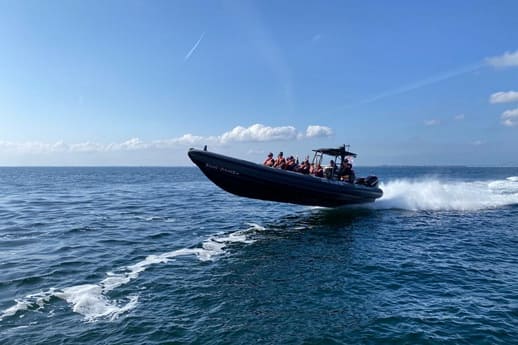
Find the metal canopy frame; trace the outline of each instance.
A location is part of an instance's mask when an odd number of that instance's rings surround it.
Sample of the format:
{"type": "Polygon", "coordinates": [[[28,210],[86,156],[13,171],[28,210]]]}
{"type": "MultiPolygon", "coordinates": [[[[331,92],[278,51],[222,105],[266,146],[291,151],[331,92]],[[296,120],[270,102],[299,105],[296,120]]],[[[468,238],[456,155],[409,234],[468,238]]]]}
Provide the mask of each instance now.
{"type": "MultiPolygon", "coordinates": [[[[313,150],[315,153],[312,162],[316,168],[317,165],[321,165],[323,158],[325,155],[329,156],[334,157],[334,161],[337,167],[342,167],[346,157],[357,157],[357,154],[349,151],[350,145],[343,145],[337,148],[322,148],[313,150]]],[[[332,178],[334,174],[330,176],[332,178]]]]}

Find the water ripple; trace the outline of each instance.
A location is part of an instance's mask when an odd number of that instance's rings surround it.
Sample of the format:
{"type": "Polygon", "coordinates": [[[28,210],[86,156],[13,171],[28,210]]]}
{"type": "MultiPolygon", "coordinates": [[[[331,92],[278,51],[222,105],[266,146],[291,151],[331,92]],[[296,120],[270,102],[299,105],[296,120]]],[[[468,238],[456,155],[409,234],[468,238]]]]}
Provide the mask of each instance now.
{"type": "Polygon", "coordinates": [[[387,194],[390,201],[376,206],[332,210],[270,203],[234,197],[213,186],[194,168],[12,168],[0,170],[0,223],[0,344],[99,343],[285,344],[417,343],[442,344],[512,344],[518,337],[518,259],[516,250],[518,243],[518,206],[513,203],[516,169],[443,169],[438,172],[409,168],[384,168],[386,186],[404,185],[406,193],[387,194]],[[409,187],[427,187],[433,197],[417,199],[409,187]],[[492,192],[490,201],[471,200],[484,191],[492,192]]]}

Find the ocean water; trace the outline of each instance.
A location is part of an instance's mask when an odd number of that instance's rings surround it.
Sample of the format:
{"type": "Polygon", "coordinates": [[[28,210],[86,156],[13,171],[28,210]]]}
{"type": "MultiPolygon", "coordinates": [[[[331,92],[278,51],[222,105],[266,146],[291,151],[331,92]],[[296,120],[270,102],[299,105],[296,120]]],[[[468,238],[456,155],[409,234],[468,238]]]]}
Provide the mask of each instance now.
{"type": "Polygon", "coordinates": [[[518,344],[518,168],[412,167],[357,168],[359,175],[377,174],[383,182],[384,197],[372,205],[331,209],[281,204],[245,199],[225,193],[206,179],[196,168],[0,168],[0,344],[518,344]]]}

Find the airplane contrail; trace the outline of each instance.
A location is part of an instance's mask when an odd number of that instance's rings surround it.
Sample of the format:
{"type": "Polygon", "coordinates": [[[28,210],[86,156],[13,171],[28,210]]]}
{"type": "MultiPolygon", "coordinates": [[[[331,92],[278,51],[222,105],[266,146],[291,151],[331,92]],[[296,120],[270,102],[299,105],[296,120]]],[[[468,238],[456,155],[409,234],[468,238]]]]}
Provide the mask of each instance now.
{"type": "Polygon", "coordinates": [[[457,69],[448,71],[434,76],[405,85],[396,88],[390,89],[363,99],[353,103],[339,107],[338,109],[343,109],[350,108],[357,105],[373,103],[381,99],[406,93],[434,84],[465,74],[477,71],[485,67],[486,63],[474,63],[476,64],[467,65],[457,69]]]}
{"type": "Polygon", "coordinates": [[[184,62],[188,60],[195,51],[202,40],[205,34],[205,32],[203,32],[200,37],[190,50],[185,56],[184,58],[184,62]]]}
{"type": "Polygon", "coordinates": [[[480,69],[486,65],[482,63],[478,63],[476,64],[469,65],[458,69],[439,74],[429,78],[425,79],[409,84],[393,89],[385,91],[369,98],[364,99],[359,102],[363,104],[367,103],[371,103],[383,98],[387,97],[401,94],[409,92],[429,85],[438,83],[452,78],[461,75],[476,71],[480,69]]]}

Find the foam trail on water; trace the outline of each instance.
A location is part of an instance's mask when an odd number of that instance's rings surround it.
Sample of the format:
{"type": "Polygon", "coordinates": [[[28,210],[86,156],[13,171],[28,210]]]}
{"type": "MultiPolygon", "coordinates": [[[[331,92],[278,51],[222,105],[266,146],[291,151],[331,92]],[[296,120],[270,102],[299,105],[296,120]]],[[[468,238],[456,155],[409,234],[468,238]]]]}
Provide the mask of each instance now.
{"type": "Polygon", "coordinates": [[[373,207],[377,209],[435,210],[452,210],[469,211],[518,204],[518,176],[512,176],[503,180],[459,182],[449,181],[445,182],[437,179],[426,179],[422,180],[400,179],[380,184],[380,188],[384,191],[383,197],[374,203],[373,207]]]}
{"type": "Polygon", "coordinates": [[[0,315],[0,321],[7,317],[13,316],[20,312],[31,310],[41,310],[50,302],[51,298],[59,298],[70,304],[72,311],[83,315],[86,321],[95,321],[99,319],[107,319],[112,320],[135,307],[138,302],[138,296],[130,296],[123,301],[112,300],[108,298],[107,293],[135,279],[152,265],[166,263],[180,256],[194,255],[201,261],[210,261],[225,253],[225,247],[230,243],[251,243],[255,242],[247,235],[266,229],[258,224],[250,223],[249,228],[226,234],[222,233],[210,237],[201,243],[201,247],[191,248],[183,248],[157,255],[153,254],[134,264],[122,267],[115,272],[107,272],[107,277],[96,284],[83,284],[59,289],[55,288],[28,295],[21,299],[15,300],[16,304],[4,310],[0,315]]]}

